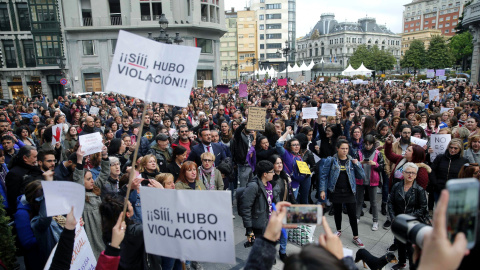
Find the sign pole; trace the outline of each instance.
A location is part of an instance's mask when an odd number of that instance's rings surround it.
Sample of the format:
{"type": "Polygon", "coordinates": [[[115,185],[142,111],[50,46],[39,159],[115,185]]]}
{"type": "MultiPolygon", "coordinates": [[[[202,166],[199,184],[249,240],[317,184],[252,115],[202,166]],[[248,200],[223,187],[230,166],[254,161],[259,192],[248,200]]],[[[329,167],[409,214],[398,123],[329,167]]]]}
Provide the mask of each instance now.
{"type": "Polygon", "coordinates": [[[129,196],[131,191],[131,187],[133,180],[135,177],[135,166],[141,141],[141,137],[142,135],[145,118],[147,105],[147,102],[145,101],[142,115],[141,124],[140,124],[138,133],[137,137],[140,136],[140,140],[137,140],[138,145],[136,146],[133,159],[132,162],[132,167],[130,172],[129,183],[128,181],[127,191],[125,199],[122,217],[122,221],[126,220],[125,219],[129,196]]]}

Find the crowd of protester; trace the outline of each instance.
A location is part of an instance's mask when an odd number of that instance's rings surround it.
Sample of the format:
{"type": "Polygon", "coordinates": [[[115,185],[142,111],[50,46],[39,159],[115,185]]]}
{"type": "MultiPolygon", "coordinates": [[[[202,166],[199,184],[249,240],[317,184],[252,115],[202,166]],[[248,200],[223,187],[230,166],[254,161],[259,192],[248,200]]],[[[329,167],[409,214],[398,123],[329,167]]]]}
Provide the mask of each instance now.
{"type": "MultiPolygon", "coordinates": [[[[231,85],[229,94],[218,94],[214,88],[197,88],[192,90],[188,106],[184,108],[158,103],[145,103],[135,98],[114,94],[86,94],[84,98],[70,95],[49,100],[44,97],[17,99],[11,104],[0,106],[0,191],[6,211],[13,221],[18,255],[24,256],[26,269],[42,269],[56,243],[69,246],[78,217],[66,216],[47,217],[41,181],[72,181],[84,185],[86,193],[83,217],[84,227],[100,269],[182,269],[182,263],[177,259],[146,254],[143,240],[140,186],[184,190],[230,190],[246,231],[247,242],[255,241],[254,250],[264,247],[270,250],[264,254],[252,253],[247,264],[260,259],[254,256],[268,256],[266,269],[271,268],[275,254],[270,254],[275,242],[280,241],[279,259],[286,262],[285,269],[302,269],[298,264],[302,257],[286,254],[287,236],[269,232],[267,228],[277,226],[279,216],[286,215],[282,206],[276,213],[272,204],[321,204],[335,220],[336,229],[333,233],[327,227],[323,242],[323,269],[355,269],[353,265],[325,244],[325,239],[339,239],[342,234],[342,216],[347,213],[353,236],[352,242],[359,248],[365,248],[358,226],[369,226],[374,234],[379,228],[379,213],[388,219],[381,227],[387,231],[396,215],[406,213],[431,223],[433,208],[448,181],[455,178],[479,177],[480,147],[479,86],[468,86],[463,83],[389,83],[379,82],[362,85],[316,82],[293,84],[286,87],[261,81],[248,83],[248,97],[239,97],[238,85],[231,85]],[[79,136],[100,131],[105,146],[100,153],[86,156],[79,145],[79,136]],[[266,108],[265,130],[255,131],[247,129],[249,110],[252,106],[266,108]],[[444,153],[431,158],[434,153],[430,141],[431,134],[451,134],[452,138],[444,153]],[[124,224],[119,217],[123,210],[130,170],[135,170],[137,177],[133,181],[124,224]],[[52,146],[52,126],[62,124],[61,141],[52,146]],[[321,109],[323,103],[337,104],[336,115],[324,116],[321,109]],[[302,108],[317,107],[317,118],[303,119],[302,108]],[[440,89],[440,100],[429,101],[430,89],[440,89]],[[304,161],[312,174],[303,173],[297,165],[304,161]],[[412,136],[428,141],[423,147],[413,143],[412,136]],[[369,211],[373,217],[372,223],[363,221],[364,211],[369,211]],[[97,115],[89,114],[92,107],[100,108],[97,115]],[[381,201],[377,202],[377,191],[381,191],[381,201]],[[138,147],[137,160],[132,159],[138,147]]],[[[395,240],[388,251],[398,251],[399,263],[392,269],[405,269],[408,259],[411,270],[416,268],[412,246],[395,240]]],[[[69,248],[57,250],[52,268],[61,269],[69,248]]],[[[203,269],[198,261],[183,262],[188,269],[203,269]]],[[[315,247],[303,249],[301,254],[315,252],[315,247]]],[[[464,264],[478,251],[477,247],[464,260],[464,264]]]]}

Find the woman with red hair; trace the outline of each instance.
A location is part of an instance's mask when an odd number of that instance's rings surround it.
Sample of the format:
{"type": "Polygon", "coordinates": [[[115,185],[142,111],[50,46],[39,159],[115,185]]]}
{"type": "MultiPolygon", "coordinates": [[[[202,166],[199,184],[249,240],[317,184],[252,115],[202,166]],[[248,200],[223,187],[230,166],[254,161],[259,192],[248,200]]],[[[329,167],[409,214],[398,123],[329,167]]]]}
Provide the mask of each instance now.
{"type": "Polygon", "coordinates": [[[202,181],[200,181],[198,176],[197,169],[197,164],[191,161],[187,161],[182,164],[182,165],[180,169],[180,172],[176,183],[175,186],[177,190],[206,190],[205,186],[202,181]]]}

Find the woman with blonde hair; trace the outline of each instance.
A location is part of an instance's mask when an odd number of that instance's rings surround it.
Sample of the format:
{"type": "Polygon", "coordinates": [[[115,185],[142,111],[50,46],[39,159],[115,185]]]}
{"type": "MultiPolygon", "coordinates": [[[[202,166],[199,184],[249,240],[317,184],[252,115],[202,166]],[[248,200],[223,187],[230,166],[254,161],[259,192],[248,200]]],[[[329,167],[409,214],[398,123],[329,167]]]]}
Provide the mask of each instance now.
{"type": "Polygon", "coordinates": [[[470,163],[475,163],[480,164],[480,135],[475,135],[468,138],[468,146],[464,153],[464,157],[467,158],[470,163]]]}
{"type": "Polygon", "coordinates": [[[139,168],[138,170],[142,178],[147,179],[155,179],[156,175],[160,174],[159,170],[156,157],[153,155],[145,155],[140,161],[139,168]]]}
{"type": "Polygon", "coordinates": [[[215,160],[215,155],[210,152],[205,152],[201,154],[201,159],[202,165],[198,169],[198,174],[200,179],[205,186],[207,190],[223,190],[224,186],[223,179],[219,170],[215,168],[214,164],[215,160]]]}

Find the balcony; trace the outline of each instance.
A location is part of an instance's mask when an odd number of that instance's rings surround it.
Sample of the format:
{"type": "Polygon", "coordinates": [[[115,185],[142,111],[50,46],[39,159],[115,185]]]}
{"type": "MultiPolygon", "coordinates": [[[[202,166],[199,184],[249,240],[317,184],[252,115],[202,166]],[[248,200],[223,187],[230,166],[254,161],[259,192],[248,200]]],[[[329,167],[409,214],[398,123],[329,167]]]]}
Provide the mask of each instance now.
{"type": "Polygon", "coordinates": [[[113,15],[113,14],[109,17],[94,17],[74,18],[70,18],[70,22],[69,27],[96,27],[117,26],[121,26],[127,21],[125,16],[113,15]]]}

